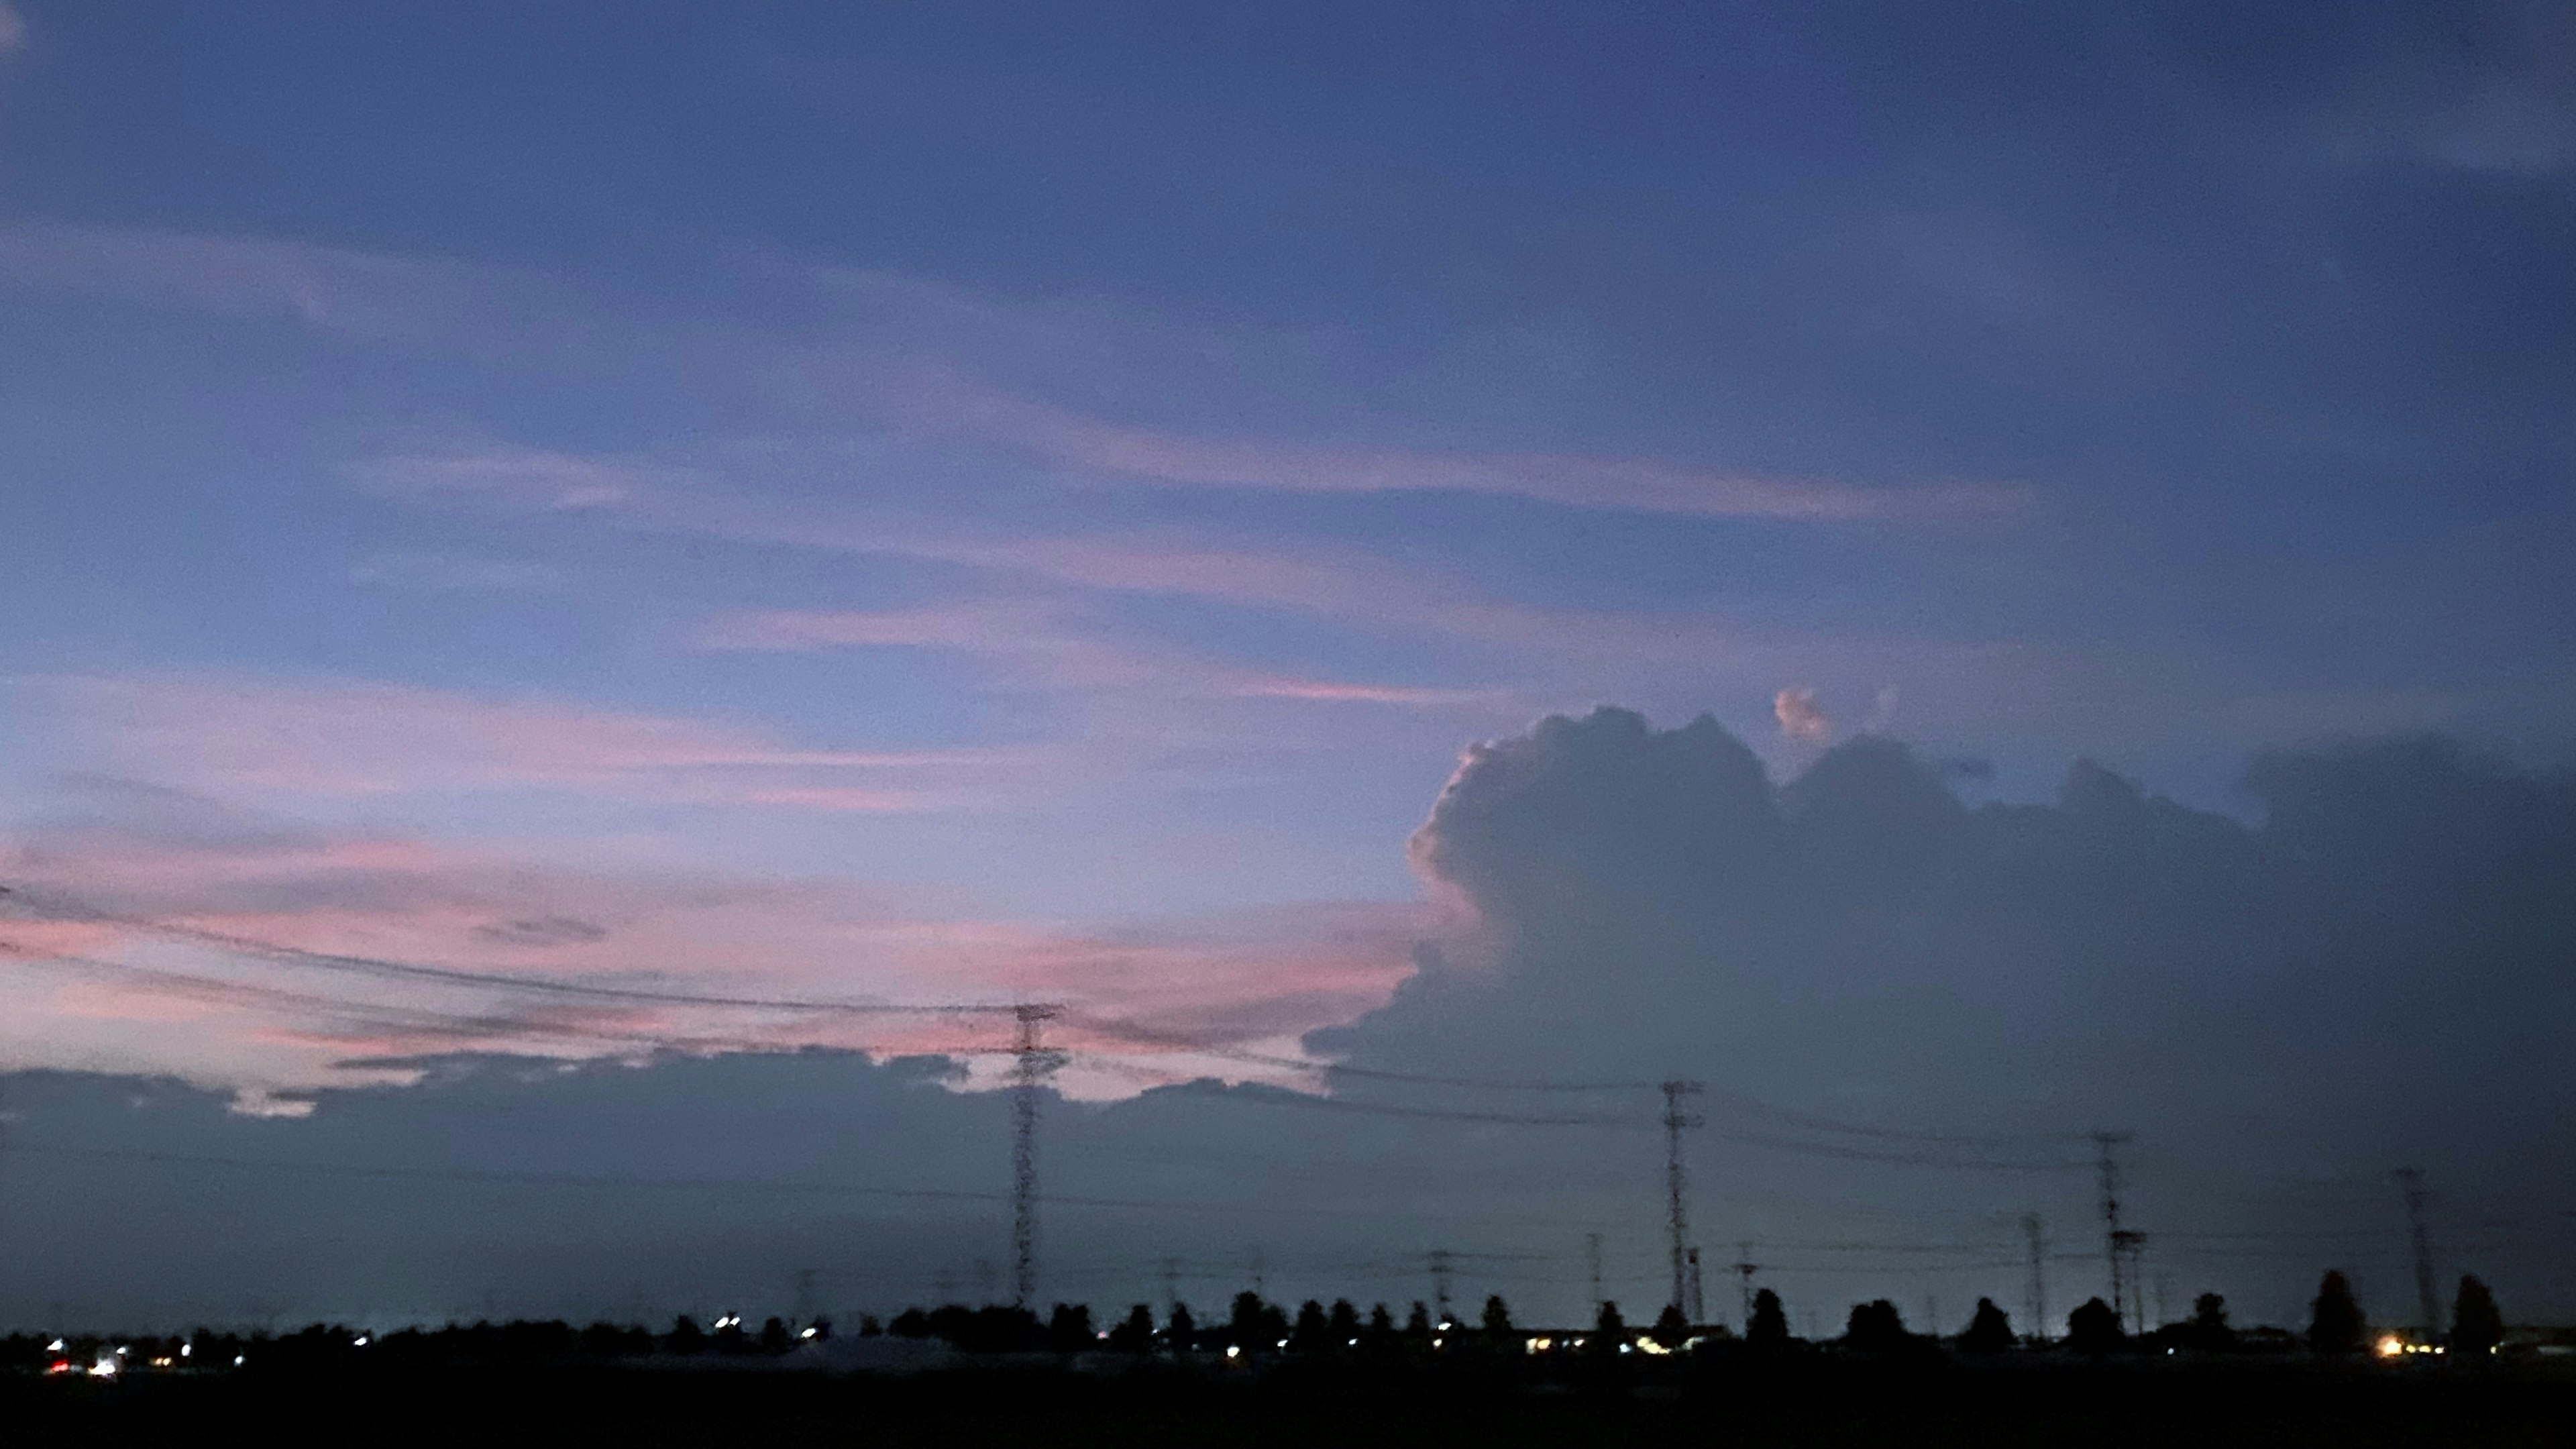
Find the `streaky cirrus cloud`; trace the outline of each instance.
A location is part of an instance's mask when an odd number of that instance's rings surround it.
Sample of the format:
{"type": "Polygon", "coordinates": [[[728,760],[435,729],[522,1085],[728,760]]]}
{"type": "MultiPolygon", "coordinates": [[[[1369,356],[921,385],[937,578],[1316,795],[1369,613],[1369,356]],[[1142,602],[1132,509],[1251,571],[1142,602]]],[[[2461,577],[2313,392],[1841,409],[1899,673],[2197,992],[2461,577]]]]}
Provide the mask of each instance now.
{"type": "Polygon", "coordinates": [[[557,590],[566,583],[564,574],[553,566],[524,560],[423,553],[385,553],[362,558],[349,568],[350,582],[366,586],[409,591],[468,593],[536,593],[557,590]]]}
{"type": "MultiPolygon", "coordinates": [[[[1305,613],[1394,633],[1446,637],[1513,649],[1534,669],[1553,659],[1582,667],[1612,661],[1735,665],[1775,653],[1863,653],[1874,659],[1941,658],[1962,665],[1993,664],[2016,649],[2009,641],[1954,641],[1895,633],[1860,637],[1753,628],[1708,610],[1655,611],[1532,605],[1501,599],[1451,571],[1399,562],[1363,548],[1329,543],[1247,542],[1180,528],[1105,532],[976,532],[911,516],[875,517],[862,505],[816,504],[725,485],[722,472],[507,449],[404,453],[359,468],[369,480],[397,479],[410,497],[474,499],[501,507],[552,511],[578,496],[582,514],[634,530],[853,554],[911,557],[989,573],[1005,594],[998,606],[969,599],[956,614],[920,621],[920,628],[971,630],[982,609],[1023,610],[1032,586],[1185,599],[1305,613]]],[[[898,616],[846,626],[859,634],[908,627],[898,616]]],[[[793,611],[780,611],[779,638],[794,634],[793,611]]]]}
{"type": "Polygon", "coordinates": [[[766,610],[733,612],[709,620],[690,636],[694,647],[714,651],[801,652],[864,647],[932,648],[962,652],[995,662],[1018,684],[1064,690],[1145,689],[1179,695],[1314,703],[1369,704],[1424,709],[1493,704],[1501,697],[1497,691],[1427,687],[1310,677],[1253,669],[1193,652],[1108,638],[1109,631],[1064,601],[996,598],[900,610],[766,610]]]}
{"type": "Polygon", "coordinates": [[[283,316],[328,335],[368,344],[496,357],[547,358],[588,347],[624,325],[586,305],[575,292],[534,274],[437,257],[366,251],[259,235],[227,235],[23,219],[0,224],[0,286],[250,319],[283,316]]]}
{"type": "MultiPolygon", "coordinates": [[[[1662,459],[1237,440],[1120,423],[960,377],[942,330],[926,324],[956,310],[919,301],[954,290],[888,278],[872,289],[902,301],[894,326],[875,318],[834,344],[865,361],[838,364],[861,380],[844,394],[861,419],[882,429],[1005,445],[1057,466],[1133,483],[1326,493],[1449,492],[1677,516],[1827,523],[1994,516],[2026,509],[2033,492],[2019,483],[1935,481],[1895,486],[1768,476],[1662,459]]],[[[654,345],[651,329],[544,277],[445,259],[353,250],[288,240],[23,221],[0,227],[0,282],[237,316],[282,315],[357,340],[488,352],[505,344],[537,355],[587,348],[604,329],[632,332],[639,345],[654,345]]],[[[613,484],[565,476],[573,460],[536,451],[479,457],[480,477],[451,463],[434,486],[552,490],[557,507],[615,501],[613,484]]],[[[748,358],[791,358],[814,343],[767,337],[746,324],[696,339],[748,358]]],[[[974,302],[979,313],[1034,312],[1036,321],[1002,327],[985,345],[1004,346],[1035,328],[1054,335],[1068,325],[1060,311],[974,302]]],[[[403,459],[384,465],[389,479],[406,482],[403,459]]]]}
{"type": "Polygon", "coordinates": [[[638,714],[543,698],[495,698],[408,685],[198,673],[181,675],[19,677],[7,684],[71,764],[235,794],[316,798],[538,790],[675,804],[797,806],[839,811],[912,811],[990,803],[1033,763],[1024,751],[973,748],[841,749],[800,747],[760,725],[638,714]]]}
{"type": "Polygon", "coordinates": [[[1684,516],[1826,523],[2004,514],[2023,509],[2031,500],[2030,490],[2019,485],[1947,482],[1875,489],[1832,480],[1767,477],[1643,458],[1450,451],[1217,439],[1109,422],[1037,401],[946,383],[904,393],[902,417],[944,416],[961,431],[1019,445],[1051,463],[1144,483],[1320,493],[1444,492],[1518,498],[1564,506],[1684,516]]]}

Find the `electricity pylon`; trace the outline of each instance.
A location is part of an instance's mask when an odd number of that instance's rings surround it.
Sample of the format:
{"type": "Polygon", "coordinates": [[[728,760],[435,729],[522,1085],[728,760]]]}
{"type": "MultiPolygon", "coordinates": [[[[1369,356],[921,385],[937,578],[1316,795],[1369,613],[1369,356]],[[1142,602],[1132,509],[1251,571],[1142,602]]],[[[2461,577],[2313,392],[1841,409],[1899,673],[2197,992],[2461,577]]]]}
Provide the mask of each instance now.
{"type": "Polygon", "coordinates": [[[1703,1125],[1704,1118],[1683,1111],[1683,1098],[1703,1092],[1700,1082],[1675,1079],[1660,1084],[1667,1105],[1662,1119],[1667,1135],[1666,1179],[1671,1269],[1671,1307],[1678,1313],[1686,1310],[1688,1302],[1688,1261],[1687,1180],[1683,1152],[1683,1131],[1703,1125]]]}
{"type": "Polygon", "coordinates": [[[1017,1030],[1013,1051],[1012,1100],[1015,1131],[1013,1149],[1013,1300],[1016,1307],[1027,1308],[1036,1298],[1037,1119],[1041,1084],[1065,1060],[1062,1053],[1046,1050],[1041,1043],[1042,1025],[1060,1015],[1062,1008],[1052,1004],[1023,1004],[1013,1007],[1017,1030]]]}

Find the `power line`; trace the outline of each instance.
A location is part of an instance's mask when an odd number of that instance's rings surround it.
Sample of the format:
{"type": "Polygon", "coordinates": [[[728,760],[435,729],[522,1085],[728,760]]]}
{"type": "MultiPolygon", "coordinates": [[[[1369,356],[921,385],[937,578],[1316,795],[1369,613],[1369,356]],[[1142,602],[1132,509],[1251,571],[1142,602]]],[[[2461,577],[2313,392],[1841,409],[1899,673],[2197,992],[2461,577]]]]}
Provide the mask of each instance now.
{"type": "MultiPolygon", "coordinates": [[[[782,1044],[754,1037],[697,1035],[672,1032],[627,1031],[530,1017],[460,1012],[331,996],[79,954],[32,948],[0,939],[0,952],[39,967],[63,967],[116,973],[175,995],[252,1001],[353,1016],[390,1029],[486,1040],[535,1037],[693,1050],[777,1051],[782,1044]]],[[[992,1055],[1009,1051],[1007,1047],[962,1045],[939,1048],[938,1055],[992,1055]]],[[[858,1042],[848,1049],[885,1054],[894,1047],[858,1042]]]]}
{"type": "MultiPolygon", "coordinates": [[[[174,922],[80,907],[77,914],[51,918],[121,925],[141,931],[316,969],[379,977],[637,1003],[862,1015],[1016,1015],[1017,1004],[977,1003],[887,1003],[824,999],[761,997],[610,986],[552,978],[434,966],[379,957],[318,951],[174,922]]],[[[19,889],[0,885],[0,895],[24,897],[19,889]]]]}

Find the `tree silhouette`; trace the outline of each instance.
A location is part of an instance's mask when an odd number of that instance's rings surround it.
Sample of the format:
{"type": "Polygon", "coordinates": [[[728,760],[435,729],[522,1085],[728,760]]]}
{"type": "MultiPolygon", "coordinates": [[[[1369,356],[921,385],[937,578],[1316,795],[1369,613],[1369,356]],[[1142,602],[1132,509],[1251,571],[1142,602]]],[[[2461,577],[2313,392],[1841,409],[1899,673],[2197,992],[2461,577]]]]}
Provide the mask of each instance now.
{"type": "Polygon", "coordinates": [[[2067,1345],[2079,1352],[2095,1355],[2105,1354],[2122,1346],[2126,1336],[2118,1314],[2101,1298],[2093,1297],[2070,1313],[2067,1320],[2067,1345]]]}
{"type": "Polygon", "coordinates": [[[2216,1293],[2201,1293],[2195,1300],[2193,1314],[2186,1326],[2188,1343],[2194,1348],[2206,1352],[2228,1352],[2236,1347],[2236,1333],[2229,1322],[2224,1297],[2216,1293]]]}
{"type": "Polygon", "coordinates": [[[2487,1356],[2500,1344],[2503,1334],[2503,1324],[2498,1306],[2486,1285],[2474,1275],[2463,1275],[2454,1303],[2450,1349],[2454,1355],[2487,1356]]]}
{"type": "Polygon", "coordinates": [[[1373,1306],[1364,1336],[1368,1346],[1373,1350],[1384,1351],[1392,1348],[1398,1340],[1398,1332],[1394,1318],[1388,1306],[1382,1302],[1373,1306]]]}
{"type": "Polygon", "coordinates": [[[1096,1344],[1089,1306],[1059,1303],[1054,1306],[1047,1327],[1047,1342],[1050,1350],[1059,1353],[1074,1353],[1091,1349],[1096,1344]]]}
{"type": "Polygon", "coordinates": [[[1416,1348],[1427,1348],[1433,1337],[1433,1325],[1427,1306],[1418,1300],[1412,1304],[1403,1330],[1404,1338],[1416,1348]]]}
{"type": "Polygon", "coordinates": [[[1906,1331],[1900,1313],[1890,1300],[1882,1299],[1854,1306],[1849,1314],[1844,1342],[1848,1347],[1867,1352],[1889,1352],[1905,1348],[1911,1341],[1911,1335],[1906,1331]]]}
{"type": "Polygon", "coordinates": [[[1483,1307],[1481,1321],[1482,1334],[1490,1344],[1496,1347],[1508,1346],[1517,1335],[1505,1300],[1499,1294],[1488,1296],[1483,1307]]]}
{"type": "Polygon", "coordinates": [[[1165,1337],[1175,1353],[1189,1352],[1197,1347],[1198,1331],[1193,1317],[1187,1305],[1175,1302],[1166,1325],[1165,1337]]]}
{"type": "Polygon", "coordinates": [[[1321,1353],[1338,1346],[1332,1337],[1325,1310],[1319,1301],[1308,1300],[1301,1305],[1289,1337],[1289,1350],[1301,1354],[1321,1353]]]}
{"type": "Polygon", "coordinates": [[[1328,1330],[1336,1348],[1343,1349],[1354,1347],[1361,1335],[1361,1323],[1355,1308],[1348,1299],[1336,1299],[1328,1313],[1328,1330]]]}
{"type": "Polygon", "coordinates": [[[1248,1290],[1237,1294],[1233,1301],[1227,1331],[1229,1341],[1247,1352],[1276,1351],[1281,1341],[1289,1338],[1289,1326],[1286,1314],[1276,1306],[1266,1302],[1256,1293],[1248,1290]]]}
{"type": "Polygon", "coordinates": [[[1154,1342],[1154,1325],[1150,1307],[1141,1303],[1133,1306],[1129,1315],[1110,1332],[1109,1347],[1116,1351],[1134,1354],[1149,1352],[1154,1342]]]}
{"type": "Polygon", "coordinates": [[[1766,1287],[1757,1292],[1746,1335],[1748,1343],[1763,1345],[1781,1345],[1786,1343],[1790,1336],[1784,1308],[1776,1292],[1766,1287]]]}
{"type": "Polygon", "coordinates": [[[1974,1353],[1996,1353],[2011,1347],[2015,1339],[2008,1315],[1989,1298],[1981,1297],[1969,1324],[1958,1340],[1962,1349],[1974,1353]]]}
{"type": "Polygon", "coordinates": [[[928,1314],[918,1307],[909,1307],[895,1317],[890,1324],[888,1330],[894,1336],[919,1339],[933,1337],[933,1330],[928,1314]]]}
{"type": "Polygon", "coordinates": [[[705,1335],[693,1319],[684,1314],[676,1318],[666,1339],[666,1346],[671,1353],[681,1355],[692,1355],[703,1351],[705,1344],[705,1335]]]}
{"type": "Polygon", "coordinates": [[[762,1351],[773,1354],[785,1352],[791,1342],[788,1326],[781,1317],[771,1316],[765,1320],[759,1335],[759,1346],[762,1351]]]}
{"type": "Polygon", "coordinates": [[[1630,1334],[1628,1327],[1615,1302],[1606,1300],[1599,1304],[1591,1347],[1596,1352],[1612,1353],[1629,1340],[1630,1334]]]}
{"type": "Polygon", "coordinates": [[[2330,1355],[2347,1355],[2359,1352],[2363,1348],[2366,1335],[2366,1320],[2345,1276],[2339,1270],[2328,1270],[2322,1278],[2318,1295],[2312,1302],[2312,1318],[2306,1340],[2314,1352],[2330,1355]]]}
{"type": "Polygon", "coordinates": [[[1657,1344],[1667,1349],[1678,1349],[1691,1335],[1691,1326],[1679,1305],[1668,1303],[1658,1316],[1648,1333],[1657,1344]]]}

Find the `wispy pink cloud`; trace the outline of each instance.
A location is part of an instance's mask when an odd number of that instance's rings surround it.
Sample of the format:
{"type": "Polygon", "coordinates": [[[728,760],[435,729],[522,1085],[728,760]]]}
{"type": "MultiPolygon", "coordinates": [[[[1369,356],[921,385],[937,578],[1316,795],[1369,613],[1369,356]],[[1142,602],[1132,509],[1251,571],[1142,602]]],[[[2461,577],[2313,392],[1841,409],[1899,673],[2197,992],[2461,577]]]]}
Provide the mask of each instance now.
{"type": "Polygon", "coordinates": [[[1438,708],[1493,699],[1493,692],[1369,684],[1338,680],[1256,675],[1246,675],[1233,683],[1232,692],[1242,697],[1332,703],[1363,703],[1415,708],[1438,708]]]}
{"type": "Polygon", "coordinates": [[[90,766],[232,793],[341,797],[535,790],[684,804],[785,805],[834,810],[910,810],[962,806],[1005,792],[1029,760],[1022,751],[962,749],[836,749],[799,746],[755,725],[631,714],[543,699],[499,699],[390,684],[199,675],[20,679],[12,686],[90,766]]]}
{"type": "Polygon", "coordinates": [[[468,450],[396,454],[372,461],[357,470],[360,479],[390,494],[419,497],[457,496],[489,498],[520,506],[563,511],[609,507],[635,502],[644,489],[657,481],[667,483],[676,476],[668,469],[648,474],[633,465],[614,463],[549,450],[487,447],[468,450]]]}
{"type": "MultiPolygon", "coordinates": [[[[1083,594],[1157,596],[1308,614],[1389,636],[1453,641],[1508,660],[1522,699],[1542,707],[1575,706],[1672,678],[1671,670],[1726,671],[1767,697],[1772,671],[1867,678],[1872,687],[1940,660],[1952,671],[1986,671],[2018,650],[2009,643],[1749,626],[1705,610],[1650,611],[1529,605],[1501,599],[1462,576],[1342,544],[1267,540],[1259,547],[1180,530],[1099,534],[978,534],[807,502],[790,503],[693,476],[686,486],[665,486],[642,468],[621,473],[624,500],[597,511],[612,526],[814,550],[932,560],[984,574],[985,595],[927,609],[887,611],[781,610],[726,616],[691,639],[696,647],[791,650],[881,643],[996,650],[1014,637],[1048,641],[1051,657],[1031,643],[1017,661],[1023,676],[1081,689],[1151,674],[1129,650],[1066,639],[1060,621],[1076,615],[1083,594]]],[[[485,470],[469,453],[450,463],[424,457],[415,466],[473,476],[485,470]]],[[[1457,702],[1513,703],[1470,689],[1457,702]]],[[[1412,701],[1423,708],[1445,702],[1427,694],[1412,701]]]]}
{"type": "Polygon", "coordinates": [[[956,414],[1056,463],[1147,483],[1322,493],[1447,492],[1522,498],[1566,506],[1688,516],[1825,523],[2007,513],[2027,505],[2027,489],[2004,484],[1943,482],[1896,488],[1867,487],[1832,480],[1777,477],[1685,465],[1650,458],[1317,446],[1290,441],[1230,441],[1114,424],[1026,400],[985,397],[956,414]]]}
{"type": "Polygon", "coordinates": [[[692,635],[695,648],[725,651],[801,652],[856,647],[917,647],[956,650],[999,662],[1017,685],[1036,684],[1059,690],[1142,690],[1178,697],[1372,704],[1424,710],[1494,701],[1497,692],[1371,683],[1264,671],[1178,649],[1113,639],[1105,628],[1064,603],[999,598],[928,608],[881,611],[776,610],[739,612],[714,617],[692,635]]]}

